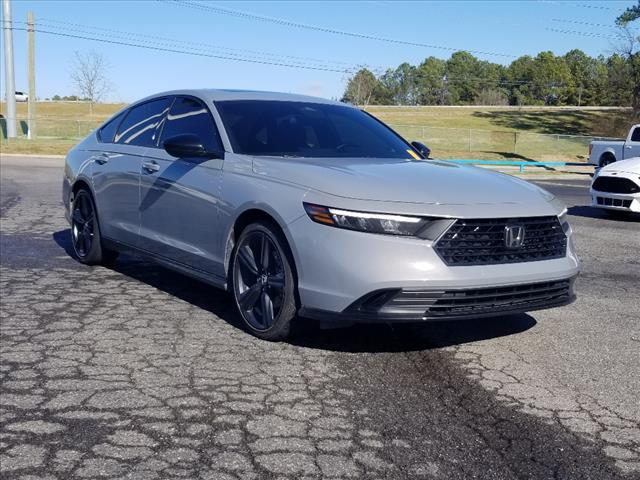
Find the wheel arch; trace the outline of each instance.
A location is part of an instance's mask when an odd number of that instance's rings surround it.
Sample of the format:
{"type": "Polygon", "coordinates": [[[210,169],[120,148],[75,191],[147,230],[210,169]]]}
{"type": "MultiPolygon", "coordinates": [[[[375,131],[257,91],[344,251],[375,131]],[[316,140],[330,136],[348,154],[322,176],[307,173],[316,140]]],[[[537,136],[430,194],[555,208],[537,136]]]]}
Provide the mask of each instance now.
{"type": "Polygon", "coordinates": [[[87,190],[91,196],[94,205],[96,218],[97,219],[99,228],[102,230],[101,217],[99,212],[99,208],[96,195],[91,183],[89,179],[83,176],[79,176],[73,183],[70,188],[69,197],[69,214],[71,214],[71,210],[75,196],[78,191],[83,188],[87,190]]]}
{"type": "Polygon", "coordinates": [[[96,197],[92,187],[91,183],[88,178],[82,177],[78,177],[71,186],[70,191],[70,200],[69,198],[70,205],[73,201],[73,197],[79,190],[83,188],[89,191],[92,197],[95,205],[96,197]]]}
{"type": "Polygon", "coordinates": [[[612,160],[608,163],[612,163],[616,161],[616,157],[614,152],[610,150],[606,150],[601,154],[599,159],[598,162],[598,166],[601,167],[603,166],[603,160],[609,158],[612,160]]]}
{"type": "MultiPolygon", "coordinates": [[[[291,267],[297,285],[298,279],[298,266],[297,257],[289,231],[283,226],[287,223],[274,211],[267,207],[260,205],[252,205],[243,210],[236,218],[226,236],[225,241],[224,267],[227,275],[227,288],[231,287],[231,258],[237,239],[246,226],[257,221],[261,221],[273,224],[279,231],[282,235],[286,243],[283,247],[287,249],[290,257],[291,267]]],[[[296,300],[299,300],[297,291],[296,287],[296,300]]]]}

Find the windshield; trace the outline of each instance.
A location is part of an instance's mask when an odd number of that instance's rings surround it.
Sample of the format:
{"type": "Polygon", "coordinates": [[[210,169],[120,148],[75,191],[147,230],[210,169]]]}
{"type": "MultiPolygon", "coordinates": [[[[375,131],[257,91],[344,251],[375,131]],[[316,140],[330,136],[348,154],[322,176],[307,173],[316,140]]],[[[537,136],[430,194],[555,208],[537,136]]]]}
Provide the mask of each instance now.
{"type": "Polygon", "coordinates": [[[336,157],[416,158],[407,152],[412,148],[390,129],[366,113],[351,107],[329,104],[281,101],[249,100],[217,101],[216,106],[220,114],[234,150],[237,153],[259,156],[336,157]]]}

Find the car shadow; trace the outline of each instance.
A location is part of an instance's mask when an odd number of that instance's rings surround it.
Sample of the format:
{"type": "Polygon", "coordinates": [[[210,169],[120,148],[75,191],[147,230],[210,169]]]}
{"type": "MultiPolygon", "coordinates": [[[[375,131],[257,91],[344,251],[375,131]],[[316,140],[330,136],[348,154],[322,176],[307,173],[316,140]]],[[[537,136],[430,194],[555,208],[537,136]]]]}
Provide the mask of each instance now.
{"type": "Polygon", "coordinates": [[[567,211],[569,215],[588,218],[601,219],[606,221],[627,222],[636,222],[640,221],[640,214],[629,212],[610,210],[589,206],[577,205],[578,206],[569,207],[567,211]]]}
{"type": "MultiPolygon", "coordinates": [[[[319,322],[304,318],[299,318],[288,341],[292,345],[308,348],[342,352],[403,352],[440,348],[521,333],[536,325],[535,319],[526,313],[500,317],[405,325],[373,324],[359,324],[329,328],[319,322]]],[[[140,258],[122,253],[113,265],[109,266],[111,270],[148,285],[215,315],[235,328],[244,330],[241,318],[237,312],[230,294],[184,275],[140,258]]],[[[74,257],[69,228],[53,234],[54,242],[70,256],[74,257]]]]}
{"type": "Polygon", "coordinates": [[[420,351],[440,348],[517,334],[528,330],[536,325],[536,320],[528,314],[519,314],[499,317],[433,322],[426,322],[419,324],[356,324],[349,327],[326,330],[316,328],[314,335],[294,335],[290,340],[291,344],[309,348],[352,353],[372,353],[420,351]]]}

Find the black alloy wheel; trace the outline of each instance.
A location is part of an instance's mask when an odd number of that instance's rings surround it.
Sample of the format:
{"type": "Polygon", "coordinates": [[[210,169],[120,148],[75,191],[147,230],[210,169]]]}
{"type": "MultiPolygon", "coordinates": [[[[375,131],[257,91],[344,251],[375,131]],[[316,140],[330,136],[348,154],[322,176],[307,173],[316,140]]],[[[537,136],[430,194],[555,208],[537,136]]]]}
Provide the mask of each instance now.
{"type": "Polygon", "coordinates": [[[73,209],[71,217],[71,231],[74,250],[79,259],[85,259],[90,255],[94,243],[95,231],[95,211],[89,194],[85,190],[80,190],[76,196],[73,203],[73,209]]]}
{"type": "Polygon", "coordinates": [[[232,271],[233,291],[237,307],[248,329],[258,337],[270,340],[281,340],[289,334],[290,324],[296,312],[294,289],[294,279],[282,236],[273,226],[265,223],[256,223],[248,226],[241,234],[234,251],[232,271]]]}

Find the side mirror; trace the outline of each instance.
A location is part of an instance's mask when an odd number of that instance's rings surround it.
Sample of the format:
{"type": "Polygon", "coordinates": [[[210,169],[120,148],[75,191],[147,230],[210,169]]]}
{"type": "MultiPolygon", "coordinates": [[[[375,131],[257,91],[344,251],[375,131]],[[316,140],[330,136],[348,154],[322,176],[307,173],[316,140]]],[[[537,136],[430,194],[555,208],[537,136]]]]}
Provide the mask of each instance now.
{"type": "Polygon", "coordinates": [[[429,147],[422,143],[417,141],[414,141],[410,144],[426,159],[428,159],[430,155],[431,151],[429,147]]]}
{"type": "Polygon", "coordinates": [[[202,159],[219,158],[223,158],[223,152],[215,152],[209,151],[205,148],[201,139],[197,135],[191,134],[182,134],[171,137],[163,142],[163,148],[171,155],[178,158],[198,158],[202,159]]]}

